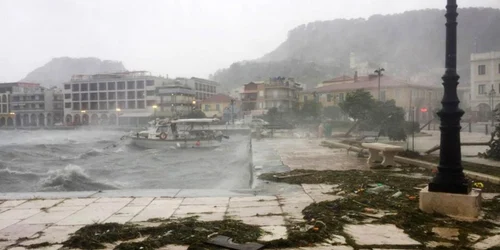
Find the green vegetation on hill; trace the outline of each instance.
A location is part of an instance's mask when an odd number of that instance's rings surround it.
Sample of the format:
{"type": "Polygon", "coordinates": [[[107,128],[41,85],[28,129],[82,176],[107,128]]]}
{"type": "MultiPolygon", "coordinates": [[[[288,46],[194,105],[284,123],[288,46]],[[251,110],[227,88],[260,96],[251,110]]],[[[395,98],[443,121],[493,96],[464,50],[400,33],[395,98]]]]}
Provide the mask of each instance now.
{"type": "MultiPolygon", "coordinates": [[[[440,82],[440,77],[444,72],[445,23],[444,10],[427,9],[391,15],[375,15],[365,19],[338,19],[327,21],[319,21],[301,25],[289,31],[287,39],[273,51],[254,61],[237,62],[232,64],[229,68],[219,70],[211,77],[229,87],[238,87],[245,83],[257,80],[265,80],[272,76],[285,76],[294,77],[298,80],[312,87],[321,81],[343,74],[351,74],[349,67],[349,56],[352,51],[361,62],[367,62],[374,67],[387,62],[387,74],[408,78],[412,77],[440,82]]],[[[458,25],[458,68],[462,83],[468,82],[470,72],[469,65],[470,53],[500,50],[500,10],[489,8],[459,8],[458,25]]]]}

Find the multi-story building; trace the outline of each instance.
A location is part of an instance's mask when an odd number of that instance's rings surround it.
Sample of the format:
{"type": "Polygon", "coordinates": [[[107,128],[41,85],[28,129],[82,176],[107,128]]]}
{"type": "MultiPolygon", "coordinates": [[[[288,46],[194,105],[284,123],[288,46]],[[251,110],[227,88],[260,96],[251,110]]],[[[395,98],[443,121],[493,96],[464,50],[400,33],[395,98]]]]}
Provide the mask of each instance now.
{"type": "Polygon", "coordinates": [[[154,112],[154,108],[157,104],[156,97],[156,88],[168,82],[166,78],[153,76],[148,71],[132,71],[106,74],[84,75],[74,75],[69,83],[64,83],[64,115],[66,124],[92,124],[113,125],[118,124],[131,125],[146,124],[152,117],[154,112]]]}
{"type": "Polygon", "coordinates": [[[239,102],[235,100],[230,96],[223,94],[217,94],[202,101],[201,102],[201,107],[206,116],[209,117],[223,118],[225,110],[231,112],[232,109],[235,115],[237,114],[236,109],[238,110],[239,102]],[[233,104],[233,106],[230,105],[233,104]]]}
{"type": "Polygon", "coordinates": [[[190,79],[186,78],[176,78],[176,80],[184,84],[185,84],[191,88],[195,91],[195,97],[197,102],[200,103],[199,102],[212,96],[219,92],[219,90],[220,84],[214,81],[209,80],[200,78],[192,77],[190,79]]]}
{"type": "Polygon", "coordinates": [[[492,51],[494,52],[480,53],[472,53],[470,59],[471,81],[470,85],[471,105],[473,119],[480,121],[486,121],[492,119],[491,111],[500,107],[500,51],[492,51]]]}
{"type": "Polygon", "coordinates": [[[39,86],[27,85],[13,86],[11,97],[11,109],[16,118],[15,121],[16,126],[51,126],[62,121],[63,113],[63,98],[62,91],[56,88],[49,89],[39,86]]]}
{"type": "MultiPolygon", "coordinates": [[[[398,79],[387,75],[382,75],[380,79],[380,95],[381,101],[394,100],[397,106],[401,107],[405,110],[408,119],[412,111],[416,121],[427,121],[433,117],[432,112],[440,107],[440,103],[443,93],[443,89],[441,85],[431,83],[411,82],[407,80],[398,79]]],[[[341,102],[345,100],[347,93],[352,92],[358,89],[363,89],[369,92],[376,100],[378,97],[378,75],[371,75],[358,77],[356,72],[354,77],[342,76],[322,82],[318,87],[307,91],[301,92],[299,100],[300,105],[307,101],[314,100],[321,103],[323,107],[336,106],[341,102]]]]}
{"type": "Polygon", "coordinates": [[[181,117],[191,113],[193,109],[196,105],[195,95],[195,91],[186,85],[178,81],[175,82],[175,83],[162,86],[156,88],[157,101],[158,105],[156,107],[154,115],[158,117],[181,117]]]}
{"type": "Polygon", "coordinates": [[[244,85],[244,89],[241,93],[242,109],[243,112],[254,115],[260,115],[265,113],[269,109],[274,107],[279,109],[279,111],[284,112],[291,110],[294,106],[298,104],[298,93],[302,89],[301,85],[292,78],[278,77],[272,77],[268,81],[252,82],[244,85]]]}
{"type": "Polygon", "coordinates": [[[11,106],[11,96],[16,87],[31,87],[35,88],[41,85],[33,83],[11,82],[13,83],[1,83],[0,86],[0,126],[13,126],[17,124],[15,124],[16,116],[15,112],[12,111],[11,106]]]}

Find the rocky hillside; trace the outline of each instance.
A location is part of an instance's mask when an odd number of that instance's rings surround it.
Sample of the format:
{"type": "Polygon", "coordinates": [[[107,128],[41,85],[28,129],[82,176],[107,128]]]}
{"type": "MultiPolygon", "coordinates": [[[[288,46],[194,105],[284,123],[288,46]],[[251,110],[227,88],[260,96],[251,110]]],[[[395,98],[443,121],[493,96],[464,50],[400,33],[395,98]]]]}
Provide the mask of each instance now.
{"type": "MultiPolygon", "coordinates": [[[[350,53],[354,53],[359,60],[374,67],[381,65],[386,67],[386,73],[406,78],[435,79],[437,83],[444,71],[445,23],[444,10],[437,10],[427,9],[391,15],[374,15],[367,19],[339,19],[328,21],[320,21],[302,25],[295,28],[288,33],[288,38],[273,51],[256,60],[234,63],[228,68],[220,70],[213,74],[214,79],[226,85],[239,86],[252,80],[267,78],[271,76],[291,76],[311,86],[316,84],[320,81],[341,74],[353,74],[350,64],[350,53]]],[[[466,83],[470,74],[469,63],[470,53],[477,51],[482,52],[500,49],[500,10],[489,8],[466,8],[459,9],[458,24],[458,65],[461,82],[466,83]]]]}
{"type": "Polygon", "coordinates": [[[76,58],[62,57],[60,58],[55,58],[46,64],[36,69],[30,73],[23,79],[20,81],[39,83],[46,87],[57,86],[70,80],[72,75],[77,74],[91,74],[109,72],[125,71],[126,70],[124,66],[121,62],[106,60],[101,60],[97,58],[76,58]]]}

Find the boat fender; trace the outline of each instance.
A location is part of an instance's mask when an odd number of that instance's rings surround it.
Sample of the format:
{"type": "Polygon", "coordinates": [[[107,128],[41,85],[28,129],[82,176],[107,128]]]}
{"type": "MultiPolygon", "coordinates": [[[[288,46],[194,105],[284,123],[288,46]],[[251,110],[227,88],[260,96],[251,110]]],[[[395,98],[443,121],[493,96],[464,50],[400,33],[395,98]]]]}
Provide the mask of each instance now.
{"type": "Polygon", "coordinates": [[[163,131],[160,135],[160,139],[165,140],[167,139],[167,134],[164,132],[163,131]]]}

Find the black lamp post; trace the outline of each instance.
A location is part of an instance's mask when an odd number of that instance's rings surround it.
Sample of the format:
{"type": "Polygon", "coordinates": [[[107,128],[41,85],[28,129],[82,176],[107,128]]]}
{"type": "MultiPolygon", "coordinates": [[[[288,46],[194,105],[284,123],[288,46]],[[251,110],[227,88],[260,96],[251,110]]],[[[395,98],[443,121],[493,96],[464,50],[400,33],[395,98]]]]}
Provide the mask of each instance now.
{"type": "Polygon", "coordinates": [[[456,0],[447,0],[446,10],[446,46],[445,73],[443,76],[444,95],[442,101],[442,109],[437,113],[441,121],[440,131],[441,131],[440,143],[441,147],[440,152],[440,158],[437,175],[433,178],[429,184],[429,192],[440,192],[462,194],[468,194],[471,189],[470,184],[464,175],[461,160],[460,132],[461,129],[460,120],[464,112],[459,107],[459,99],[457,93],[457,88],[459,76],[456,71],[457,29],[457,7],[456,0]]]}

